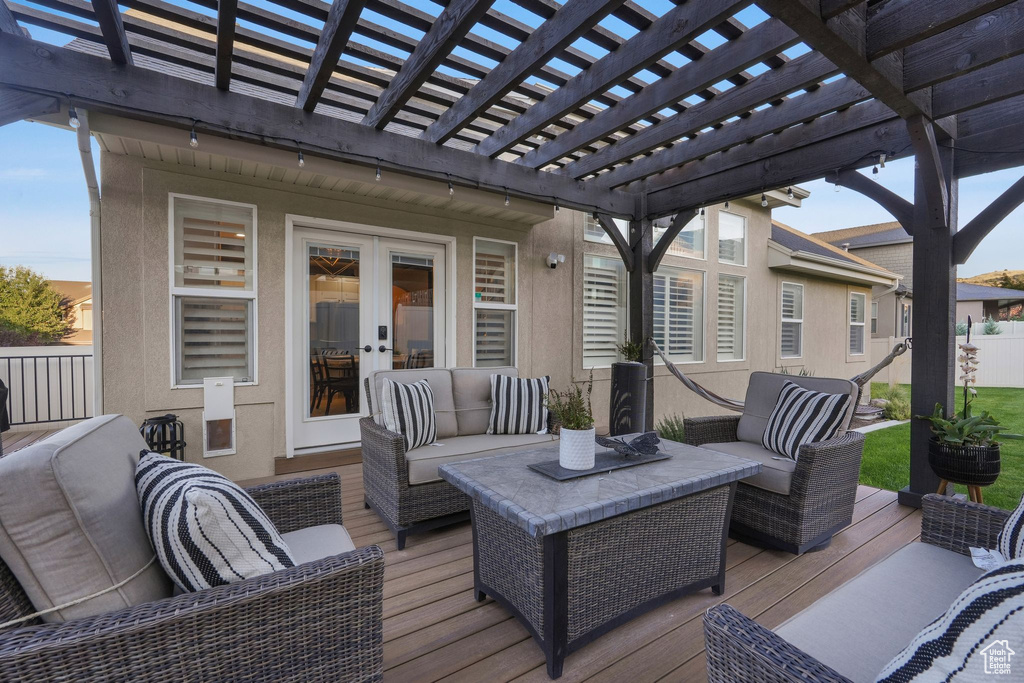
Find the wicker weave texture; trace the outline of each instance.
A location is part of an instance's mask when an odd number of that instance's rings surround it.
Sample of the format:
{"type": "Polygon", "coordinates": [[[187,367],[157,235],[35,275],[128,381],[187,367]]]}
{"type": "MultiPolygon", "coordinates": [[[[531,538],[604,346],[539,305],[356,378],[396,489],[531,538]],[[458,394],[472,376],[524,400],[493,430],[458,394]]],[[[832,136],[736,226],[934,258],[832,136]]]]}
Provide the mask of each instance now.
{"type": "Polygon", "coordinates": [[[337,472],[305,478],[272,483],[248,488],[247,492],[270,518],[278,530],[283,533],[322,524],[342,524],[341,483],[337,472]]]}
{"type": "Polygon", "coordinates": [[[543,539],[536,539],[528,535],[521,529],[478,502],[473,501],[473,521],[477,546],[477,569],[481,582],[515,605],[538,633],[544,633],[543,539]]]}
{"type": "Polygon", "coordinates": [[[722,536],[729,502],[730,486],[726,485],[568,531],[568,638],[570,642],[618,616],[661,595],[718,575],[721,561],[722,536]]]}
{"type": "Polygon", "coordinates": [[[708,676],[709,683],[806,683],[810,681],[817,683],[852,683],[846,678],[726,604],[722,604],[708,610],[703,618],[708,676]]]}
{"type": "Polygon", "coordinates": [[[976,503],[929,493],[922,498],[922,520],[921,541],[965,555],[970,555],[969,547],[997,548],[997,537],[1010,514],[1008,511],[976,503]]]}
{"type": "Polygon", "coordinates": [[[687,445],[700,446],[709,443],[723,443],[737,441],[737,431],[740,415],[727,415],[725,416],[717,416],[694,418],[688,418],[684,420],[684,441],[687,445]]]}

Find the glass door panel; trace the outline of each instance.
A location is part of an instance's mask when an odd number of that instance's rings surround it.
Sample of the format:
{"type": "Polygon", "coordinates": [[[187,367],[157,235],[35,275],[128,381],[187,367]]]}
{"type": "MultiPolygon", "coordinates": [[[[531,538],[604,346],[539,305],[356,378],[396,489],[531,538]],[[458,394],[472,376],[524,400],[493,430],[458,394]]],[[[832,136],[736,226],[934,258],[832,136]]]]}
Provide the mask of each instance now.
{"type": "Polygon", "coordinates": [[[307,375],[308,417],[318,417],[359,413],[360,340],[361,254],[357,247],[342,247],[325,244],[307,243],[307,268],[309,347],[309,371],[307,375]]]}
{"type": "Polygon", "coordinates": [[[393,369],[426,368],[444,365],[445,348],[444,277],[445,252],[442,246],[404,241],[381,239],[379,245],[381,272],[386,281],[381,283],[380,290],[383,294],[380,309],[380,325],[388,326],[390,357],[381,357],[381,366],[393,369]]]}

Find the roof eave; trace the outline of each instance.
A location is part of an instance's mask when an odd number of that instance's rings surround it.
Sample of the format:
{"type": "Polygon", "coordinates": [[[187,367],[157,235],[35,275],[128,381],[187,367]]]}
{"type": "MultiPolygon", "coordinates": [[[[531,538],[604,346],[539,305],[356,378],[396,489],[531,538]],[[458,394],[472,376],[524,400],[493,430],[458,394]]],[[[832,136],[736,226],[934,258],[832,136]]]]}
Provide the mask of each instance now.
{"type": "Polygon", "coordinates": [[[869,268],[857,263],[847,262],[802,251],[791,250],[773,241],[769,241],[769,269],[794,272],[866,286],[893,286],[899,279],[898,275],[885,270],[869,268]]]}

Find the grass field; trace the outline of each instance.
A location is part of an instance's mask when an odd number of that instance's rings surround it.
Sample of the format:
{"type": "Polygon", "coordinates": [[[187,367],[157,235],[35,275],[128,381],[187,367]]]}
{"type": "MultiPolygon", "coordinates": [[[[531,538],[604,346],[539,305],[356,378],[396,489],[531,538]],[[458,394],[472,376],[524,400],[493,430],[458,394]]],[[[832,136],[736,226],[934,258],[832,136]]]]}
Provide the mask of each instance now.
{"type": "MultiPolygon", "coordinates": [[[[860,477],[861,484],[896,491],[909,484],[909,455],[910,423],[867,433],[860,477]]],[[[1002,471],[996,483],[983,489],[985,503],[1008,509],[1016,507],[1024,490],[1024,441],[1004,441],[1001,450],[1002,471]]],[[[987,410],[1014,433],[1024,433],[1024,389],[1008,388],[979,388],[977,398],[973,406],[976,412],[987,410]]],[[[957,408],[962,407],[962,393],[958,392],[957,408]]],[[[966,487],[958,487],[958,492],[966,493],[966,487]]],[[[909,393],[910,387],[906,384],[904,388],[909,393]]]]}

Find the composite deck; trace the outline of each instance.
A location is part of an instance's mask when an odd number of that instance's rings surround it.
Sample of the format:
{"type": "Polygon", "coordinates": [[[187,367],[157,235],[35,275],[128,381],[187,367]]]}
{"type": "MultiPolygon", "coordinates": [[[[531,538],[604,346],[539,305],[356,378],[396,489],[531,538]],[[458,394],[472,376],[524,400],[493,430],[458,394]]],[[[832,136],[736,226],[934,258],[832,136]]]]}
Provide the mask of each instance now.
{"type": "MultiPolygon", "coordinates": [[[[702,681],[705,677],[701,615],[712,605],[725,601],[769,628],[777,625],[872,564],[920,536],[920,511],[897,504],[896,493],[860,486],[852,525],[838,534],[827,549],[798,557],[731,541],[728,548],[726,592],[719,597],[706,590],[661,607],[609,633],[567,658],[561,681],[593,680],[598,681],[702,681]]],[[[364,509],[361,464],[336,468],[342,479],[344,522],[357,546],[377,544],[386,552],[383,616],[385,681],[548,681],[543,654],[524,628],[508,612],[490,600],[478,604],[473,597],[471,532],[468,523],[410,538],[405,550],[397,551],[394,538],[374,512],[364,509]]],[[[275,476],[285,480],[302,474],[275,476]]]]}
{"type": "Polygon", "coordinates": [[[15,451],[25,447],[54,433],[61,430],[49,430],[41,429],[32,431],[4,432],[0,437],[0,441],[3,447],[3,453],[7,455],[15,451]]]}

